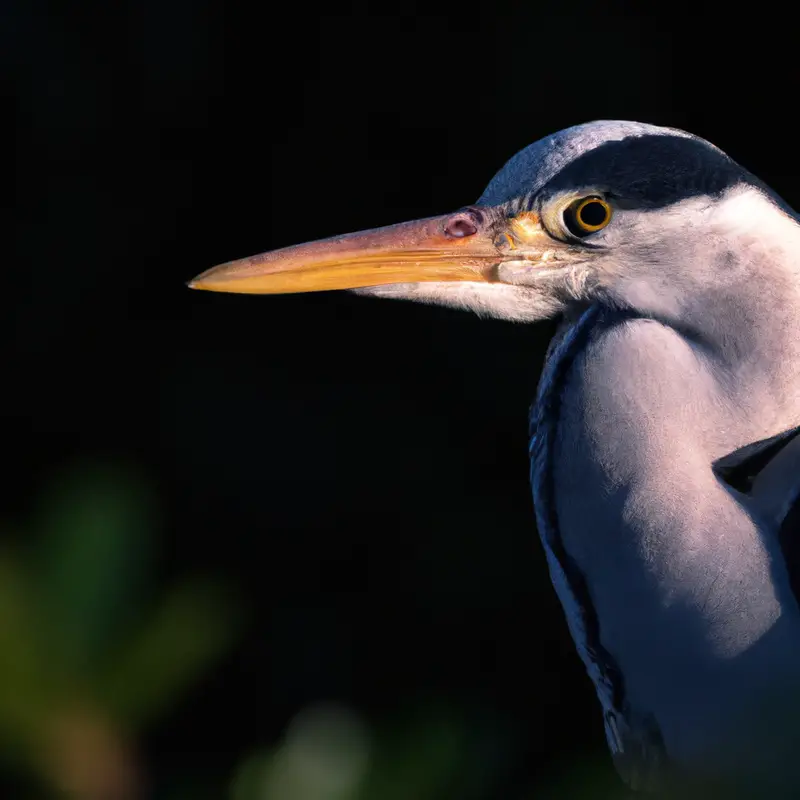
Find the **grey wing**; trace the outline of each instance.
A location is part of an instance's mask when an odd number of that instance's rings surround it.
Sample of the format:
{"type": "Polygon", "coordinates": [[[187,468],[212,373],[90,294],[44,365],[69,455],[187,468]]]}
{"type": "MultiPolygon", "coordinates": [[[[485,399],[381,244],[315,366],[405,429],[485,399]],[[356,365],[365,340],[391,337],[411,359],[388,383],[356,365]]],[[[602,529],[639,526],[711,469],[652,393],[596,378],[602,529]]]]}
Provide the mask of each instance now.
{"type": "Polygon", "coordinates": [[[795,598],[800,602],[800,426],[764,440],[750,444],[717,461],[713,466],[717,475],[733,488],[749,496],[758,512],[778,530],[781,547],[795,598]]]}

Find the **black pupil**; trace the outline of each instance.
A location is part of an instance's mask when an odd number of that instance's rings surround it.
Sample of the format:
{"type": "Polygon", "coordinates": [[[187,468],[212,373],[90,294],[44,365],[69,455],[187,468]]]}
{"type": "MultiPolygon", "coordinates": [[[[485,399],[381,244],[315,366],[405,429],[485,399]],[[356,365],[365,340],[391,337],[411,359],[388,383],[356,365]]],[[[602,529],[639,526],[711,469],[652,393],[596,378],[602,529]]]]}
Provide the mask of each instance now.
{"type": "Polygon", "coordinates": [[[607,210],[604,204],[598,200],[592,200],[583,205],[579,212],[579,222],[588,227],[596,227],[601,226],[607,221],[607,210]]]}

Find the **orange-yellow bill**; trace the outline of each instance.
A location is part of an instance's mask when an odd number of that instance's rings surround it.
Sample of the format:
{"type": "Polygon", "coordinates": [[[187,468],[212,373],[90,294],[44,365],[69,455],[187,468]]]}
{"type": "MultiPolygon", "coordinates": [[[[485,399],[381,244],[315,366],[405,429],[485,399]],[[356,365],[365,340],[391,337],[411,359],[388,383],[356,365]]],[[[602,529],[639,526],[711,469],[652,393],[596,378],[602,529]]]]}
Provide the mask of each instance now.
{"type": "Polygon", "coordinates": [[[348,289],[387,284],[426,281],[492,281],[495,265],[503,258],[487,234],[467,218],[451,214],[346,235],[286,248],[226,263],[207,270],[189,283],[192,288],[223,292],[263,294],[348,289]]]}

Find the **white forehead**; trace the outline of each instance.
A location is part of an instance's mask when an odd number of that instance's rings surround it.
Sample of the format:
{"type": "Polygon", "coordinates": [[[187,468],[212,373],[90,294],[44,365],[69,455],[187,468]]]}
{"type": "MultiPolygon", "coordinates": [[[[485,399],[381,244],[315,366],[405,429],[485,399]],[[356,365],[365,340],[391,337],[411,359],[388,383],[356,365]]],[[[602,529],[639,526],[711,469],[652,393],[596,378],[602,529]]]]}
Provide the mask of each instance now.
{"type": "Polygon", "coordinates": [[[607,142],[618,141],[631,137],[659,135],[679,136],[694,139],[698,138],[682,130],[629,121],[610,121],[601,120],[586,123],[561,130],[530,145],[513,156],[492,179],[478,202],[487,205],[496,204],[517,196],[537,191],[566,166],[581,155],[607,142]]]}

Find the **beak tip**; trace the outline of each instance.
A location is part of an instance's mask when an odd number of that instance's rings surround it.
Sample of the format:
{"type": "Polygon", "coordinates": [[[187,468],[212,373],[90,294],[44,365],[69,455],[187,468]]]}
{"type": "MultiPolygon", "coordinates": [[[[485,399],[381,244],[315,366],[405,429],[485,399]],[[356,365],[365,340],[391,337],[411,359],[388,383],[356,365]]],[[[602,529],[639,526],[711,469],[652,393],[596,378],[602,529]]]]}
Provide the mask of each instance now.
{"type": "Polygon", "coordinates": [[[203,280],[203,276],[199,275],[186,282],[186,286],[191,289],[196,290],[203,290],[208,288],[207,283],[203,280]]]}
{"type": "Polygon", "coordinates": [[[210,291],[214,292],[223,291],[232,291],[228,286],[228,277],[227,270],[228,264],[221,264],[206,270],[195,276],[185,283],[187,287],[194,290],[210,291]]]}

